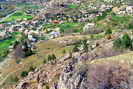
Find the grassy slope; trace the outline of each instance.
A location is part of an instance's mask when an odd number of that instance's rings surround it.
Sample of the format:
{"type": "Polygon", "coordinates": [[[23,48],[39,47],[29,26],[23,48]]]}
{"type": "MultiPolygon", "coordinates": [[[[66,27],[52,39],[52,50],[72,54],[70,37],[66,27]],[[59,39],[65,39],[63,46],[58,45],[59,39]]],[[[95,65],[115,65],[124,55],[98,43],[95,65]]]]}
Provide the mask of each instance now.
{"type": "Polygon", "coordinates": [[[48,28],[52,28],[59,27],[61,32],[65,33],[66,31],[66,33],[69,32],[69,33],[72,32],[77,32],[75,33],[80,32],[82,32],[83,26],[86,24],[84,23],[78,23],[70,22],[72,23],[66,22],[65,23],[57,24],[51,24],[53,23],[49,24],[44,24],[44,28],[47,29],[48,28]]]}
{"type": "MultiPolygon", "coordinates": [[[[11,60],[6,64],[9,64],[1,69],[0,70],[2,72],[1,75],[0,82],[5,78],[6,78],[5,81],[5,86],[8,85],[13,84],[12,80],[11,79],[12,76],[18,76],[20,77],[21,72],[25,70],[27,70],[31,67],[30,66],[40,67],[38,66],[42,65],[44,60],[47,60],[47,56],[50,54],[54,54],[59,58],[63,56],[68,53],[72,50],[73,46],[64,46],[64,44],[60,44],[58,41],[65,39],[72,39],[76,40],[84,38],[84,36],[70,36],[66,37],[63,37],[51,40],[44,42],[38,43],[37,46],[38,53],[22,60],[21,64],[16,64],[15,60],[11,60]],[[63,51],[65,50],[65,54],[64,53],[63,51]]],[[[0,87],[4,87],[4,85],[0,86],[0,87]]]]}
{"type": "Polygon", "coordinates": [[[117,56],[114,56],[106,58],[102,58],[97,60],[94,60],[88,63],[92,64],[103,63],[104,64],[106,62],[118,61],[123,62],[128,62],[130,66],[132,63],[133,65],[133,52],[129,52],[129,53],[122,54],[117,56]]]}

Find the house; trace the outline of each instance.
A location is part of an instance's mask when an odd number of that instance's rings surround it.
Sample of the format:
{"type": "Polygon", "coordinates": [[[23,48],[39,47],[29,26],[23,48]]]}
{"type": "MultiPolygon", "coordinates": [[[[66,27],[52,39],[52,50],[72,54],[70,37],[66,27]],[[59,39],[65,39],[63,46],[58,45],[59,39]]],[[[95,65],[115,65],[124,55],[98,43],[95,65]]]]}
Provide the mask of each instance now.
{"type": "Polygon", "coordinates": [[[92,32],[90,31],[94,30],[95,26],[95,23],[89,23],[85,25],[83,29],[83,32],[85,33],[92,32]]]}
{"type": "Polygon", "coordinates": [[[0,24],[0,29],[4,28],[4,24],[0,24]]]}
{"type": "Polygon", "coordinates": [[[28,35],[28,40],[32,42],[37,42],[37,39],[32,36],[33,35],[28,35]]]}
{"type": "Polygon", "coordinates": [[[54,31],[53,30],[50,34],[50,38],[52,39],[60,36],[60,32],[54,31]]]}
{"type": "Polygon", "coordinates": [[[52,23],[57,24],[61,23],[60,22],[59,20],[53,20],[52,23]]]}
{"type": "Polygon", "coordinates": [[[130,6],[126,7],[126,12],[129,14],[133,14],[133,6],[130,6]]]}
{"type": "Polygon", "coordinates": [[[1,32],[0,33],[0,38],[4,39],[6,35],[6,33],[7,32],[3,31],[1,32]]]}

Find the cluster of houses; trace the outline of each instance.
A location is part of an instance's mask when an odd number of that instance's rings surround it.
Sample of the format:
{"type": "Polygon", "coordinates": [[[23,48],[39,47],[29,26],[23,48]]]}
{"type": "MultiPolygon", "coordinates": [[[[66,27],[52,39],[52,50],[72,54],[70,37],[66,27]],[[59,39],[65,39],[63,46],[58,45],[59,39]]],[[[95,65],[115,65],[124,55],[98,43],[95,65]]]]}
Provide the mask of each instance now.
{"type": "Polygon", "coordinates": [[[125,0],[103,0],[104,2],[111,3],[121,3],[125,0]]]}
{"type": "MultiPolygon", "coordinates": [[[[65,13],[64,13],[61,11],[54,11],[53,13],[53,11],[43,14],[45,13],[41,14],[43,13],[40,14],[32,20],[28,21],[24,20],[26,21],[12,22],[7,23],[3,24],[0,24],[0,29],[4,29],[2,30],[0,30],[0,38],[6,38],[10,36],[10,33],[16,32],[20,32],[24,34],[28,37],[28,40],[35,42],[39,39],[36,38],[41,37],[47,37],[49,39],[55,38],[60,36],[61,35],[60,30],[59,28],[55,28],[53,29],[48,33],[45,32],[43,28],[44,28],[43,26],[44,24],[48,24],[52,23],[54,24],[58,24],[66,22],[83,22],[88,21],[92,19],[93,19],[98,16],[102,16],[103,13],[109,10],[118,11],[117,8],[114,8],[112,5],[104,5],[104,4],[95,8],[97,10],[93,12],[82,12],[76,15],[69,15],[65,13]]],[[[119,13],[124,12],[129,14],[133,14],[133,6],[129,5],[126,5],[120,8],[118,8],[119,9],[119,13]]],[[[32,11],[29,10],[27,13],[31,13],[32,11]]]]}
{"type": "Polygon", "coordinates": [[[133,14],[133,5],[123,5],[120,7],[114,7],[113,9],[114,13],[118,14],[119,15],[128,15],[126,14],[131,15],[133,14]]]}
{"type": "Polygon", "coordinates": [[[29,21],[24,21],[16,22],[12,23],[12,21],[10,24],[10,22],[2,24],[0,24],[0,37],[1,39],[5,39],[9,37],[10,34],[11,36],[11,33],[16,32],[20,32],[27,36],[29,41],[33,42],[37,42],[38,38],[42,37],[46,37],[47,36],[49,38],[54,38],[59,36],[60,34],[59,29],[58,31],[53,29],[54,30],[47,34],[46,33],[43,29],[43,24],[45,24],[45,22],[46,22],[44,18],[34,18],[33,20],[29,21]]]}
{"type": "Polygon", "coordinates": [[[97,11],[89,12],[90,11],[86,12],[80,12],[79,14],[75,15],[70,15],[66,14],[63,12],[59,12],[53,11],[46,13],[44,17],[46,18],[47,23],[56,23],[71,22],[83,22],[93,19],[98,16],[101,16],[103,12],[106,12],[107,10],[111,10],[113,6],[111,5],[101,5],[100,8],[99,6],[97,11]]]}
{"type": "Polygon", "coordinates": [[[48,36],[48,38],[54,38],[60,36],[60,32],[58,29],[58,31],[53,29],[53,30],[49,32],[51,33],[48,33],[48,34],[43,31],[43,24],[54,23],[54,24],[58,24],[66,22],[84,22],[92,19],[98,16],[102,15],[102,13],[113,8],[112,7],[111,5],[101,5],[98,10],[99,11],[93,12],[88,12],[82,13],[82,12],[76,15],[69,15],[59,11],[55,11],[55,14],[53,11],[51,12],[39,15],[38,15],[37,19],[36,16],[33,20],[27,21],[20,21],[5,23],[5,26],[2,25],[4,24],[0,24],[0,28],[4,30],[0,32],[0,36],[4,38],[5,36],[6,38],[7,33],[12,33],[18,31],[16,32],[21,32],[26,35],[27,35],[28,39],[34,41],[38,40],[37,39],[37,37],[41,37],[48,36]]]}

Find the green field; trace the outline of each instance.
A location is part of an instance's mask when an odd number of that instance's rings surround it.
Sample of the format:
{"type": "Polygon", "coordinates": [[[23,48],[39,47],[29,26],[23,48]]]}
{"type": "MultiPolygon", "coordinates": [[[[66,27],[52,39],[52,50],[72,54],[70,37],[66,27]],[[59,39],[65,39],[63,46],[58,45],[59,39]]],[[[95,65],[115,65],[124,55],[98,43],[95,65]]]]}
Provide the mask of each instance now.
{"type": "Polygon", "coordinates": [[[70,31],[75,32],[82,32],[82,31],[84,24],[85,23],[61,23],[63,24],[59,24],[59,26],[61,30],[61,32],[70,32],[68,31],[72,32],[70,31]]]}
{"type": "Polygon", "coordinates": [[[65,32],[67,33],[72,32],[77,33],[78,32],[82,32],[83,26],[86,24],[84,23],[78,23],[70,22],[72,23],[68,22],[64,22],[66,23],[58,24],[46,24],[45,23],[44,28],[48,29],[46,28],[52,28],[59,27],[60,28],[60,32],[66,33],[65,32]]]}
{"type": "Polygon", "coordinates": [[[20,34],[21,33],[13,33],[12,36],[13,37],[2,42],[0,42],[0,62],[4,60],[4,57],[6,57],[8,53],[9,47],[11,45],[16,41],[16,36],[20,34]]]}
{"type": "Polygon", "coordinates": [[[27,20],[30,20],[34,17],[30,15],[28,15],[22,11],[16,11],[15,13],[4,20],[3,22],[11,22],[15,20],[15,21],[18,20],[25,20],[23,19],[27,20]]]}

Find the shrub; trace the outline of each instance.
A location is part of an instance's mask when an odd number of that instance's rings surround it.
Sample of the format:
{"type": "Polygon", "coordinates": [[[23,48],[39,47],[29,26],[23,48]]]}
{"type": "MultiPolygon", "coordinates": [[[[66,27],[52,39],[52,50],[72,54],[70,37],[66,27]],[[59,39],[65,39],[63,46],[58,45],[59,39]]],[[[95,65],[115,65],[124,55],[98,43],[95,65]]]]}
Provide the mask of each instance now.
{"type": "Polygon", "coordinates": [[[56,58],[55,54],[51,54],[53,55],[48,55],[48,61],[51,61],[56,59],[56,58]]]}
{"type": "Polygon", "coordinates": [[[51,61],[52,59],[51,55],[48,55],[48,61],[51,61]]]}
{"type": "Polygon", "coordinates": [[[53,54],[51,55],[52,59],[53,60],[57,59],[56,58],[55,54],[53,54]]]}
{"type": "Polygon", "coordinates": [[[133,29],[133,21],[131,21],[128,26],[128,29],[133,29]]]}
{"type": "Polygon", "coordinates": [[[48,85],[46,85],[44,89],[50,89],[48,85]]]}
{"type": "Polygon", "coordinates": [[[66,52],[65,48],[62,52],[64,55],[66,52]]]}
{"type": "Polygon", "coordinates": [[[73,49],[72,51],[74,52],[78,52],[79,50],[78,46],[79,48],[78,44],[76,44],[73,49]]]}
{"type": "Polygon", "coordinates": [[[112,30],[111,29],[107,29],[105,32],[106,35],[111,34],[112,34],[112,30]]]}
{"type": "Polygon", "coordinates": [[[16,64],[19,64],[21,61],[21,59],[16,59],[16,64]]]}
{"type": "Polygon", "coordinates": [[[119,48],[132,49],[132,41],[129,35],[127,34],[125,34],[121,37],[123,38],[119,38],[115,40],[113,44],[115,46],[113,47],[119,48]]]}
{"type": "Polygon", "coordinates": [[[26,77],[28,75],[28,71],[25,71],[21,72],[21,77],[26,77]]]}
{"type": "Polygon", "coordinates": [[[88,47],[87,40],[83,40],[82,42],[83,46],[83,50],[86,52],[88,52],[88,47]]]}
{"type": "Polygon", "coordinates": [[[121,43],[122,43],[120,38],[119,38],[115,40],[114,40],[113,44],[115,48],[120,48],[121,47],[121,43]]]}
{"type": "Polygon", "coordinates": [[[47,62],[46,58],[45,60],[44,58],[43,63],[46,64],[47,62]]]}
{"type": "Polygon", "coordinates": [[[124,34],[122,38],[122,42],[121,42],[123,47],[126,48],[132,48],[132,41],[129,35],[128,34],[124,34]]]}
{"type": "Polygon", "coordinates": [[[34,71],[36,68],[37,67],[30,66],[29,71],[30,73],[30,71],[34,71]]]}

